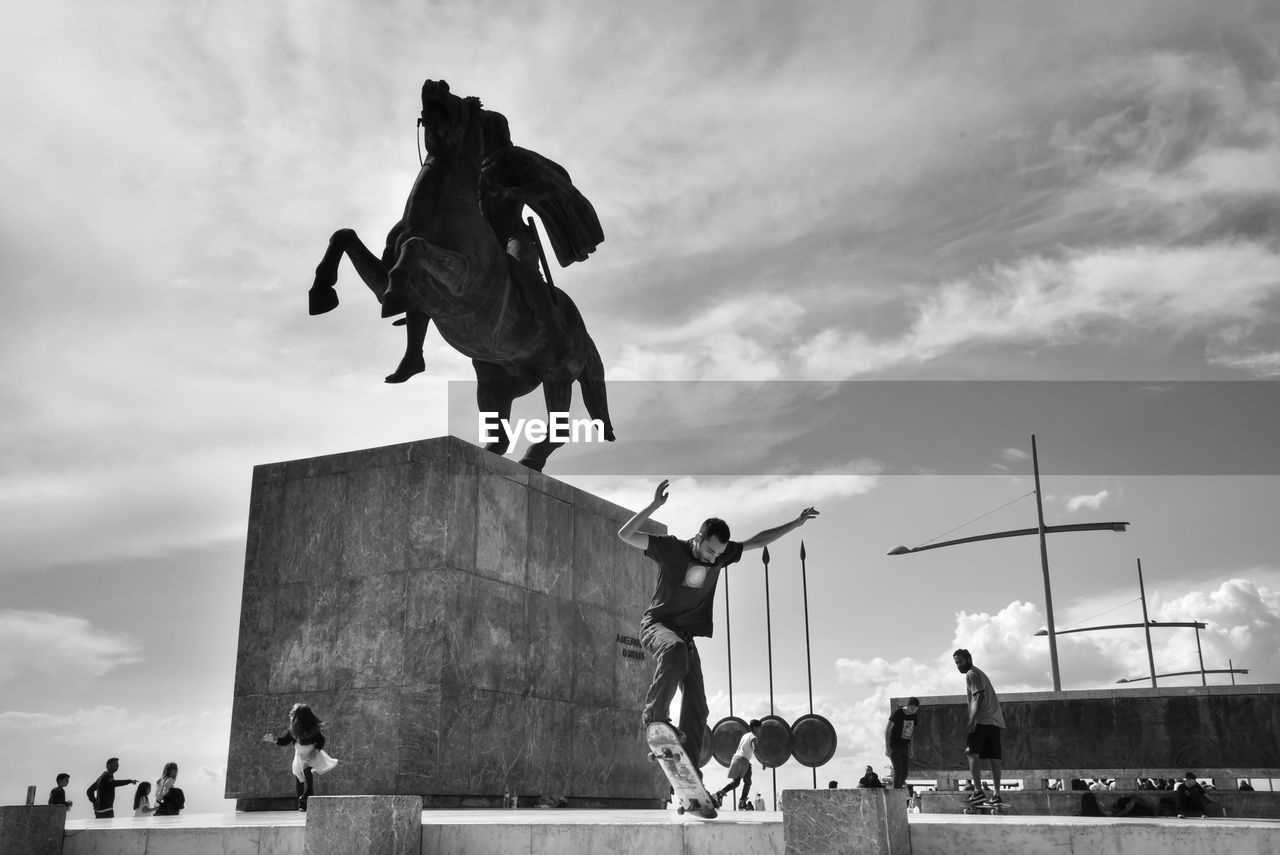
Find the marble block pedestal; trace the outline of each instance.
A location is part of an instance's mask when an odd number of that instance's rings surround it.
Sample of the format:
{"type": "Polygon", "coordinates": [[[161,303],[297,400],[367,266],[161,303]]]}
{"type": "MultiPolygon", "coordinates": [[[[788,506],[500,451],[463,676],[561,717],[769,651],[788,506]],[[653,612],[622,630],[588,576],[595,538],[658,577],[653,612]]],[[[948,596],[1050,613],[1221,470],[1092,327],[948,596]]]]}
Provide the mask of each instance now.
{"type": "Polygon", "coordinates": [[[911,846],[907,815],[906,790],[878,789],[784,790],[781,801],[784,823],[785,855],[835,855],[854,852],[866,855],[911,855],[911,846]]]}
{"type": "Polygon", "coordinates": [[[421,797],[403,796],[319,796],[309,799],[303,855],[419,855],[421,848],[423,803],[421,797]]]}
{"type": "Polygon", "coordinates": [[[564,796],[573,804],[659,807],[666,793],[666,782],[648,761],[639,718],[653,667],[638,642],[640,618],[650,599],[655,571],[648,558],[617,540],[616,531],[632,512],[452,437],[254,467],[226,789],[242,809],[288,807],[294,796],[290,749],[262,743],[264,732],[282,733],[291,704],[306,701],[325,722],[326,750],[341,763],[316,781],[316,795],[411,795],[424,797],[427,806],[498,806],[509,791],[529,807],[538,795],[564,796]]]}
{"type": "Polygon", "coordinates": [[[22,853],[26,855],[62,855],[67,808],[60,805],[18,805],[14,806],[0,806],[0,853],[22,853]]]}

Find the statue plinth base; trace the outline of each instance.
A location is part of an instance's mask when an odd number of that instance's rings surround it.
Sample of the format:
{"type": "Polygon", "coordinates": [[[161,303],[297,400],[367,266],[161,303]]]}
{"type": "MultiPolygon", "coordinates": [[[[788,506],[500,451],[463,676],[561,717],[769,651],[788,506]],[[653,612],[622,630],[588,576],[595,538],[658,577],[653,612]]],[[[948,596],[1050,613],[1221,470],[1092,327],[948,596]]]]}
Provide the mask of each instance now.
{"type": "Polygon", "coordinates": [[[282,732],[292,703],[308,702],[325,723],[326,751],[342,762],[316,782],[319,795],[422,795],[427,806],[498,805],[505,794],[561,796],[582,805],[656,807],[662,803],[666,782],[647,761],[640,716],[653,665],[634,641],[652,591],[653,567],[641,553],[619,542],[616,531],[632,512],[459,440],[445,438],[254,467],[226,790],[241,808],[275,808],[292,802],[291,750],[263,743],[261,734],[282,732]]]}

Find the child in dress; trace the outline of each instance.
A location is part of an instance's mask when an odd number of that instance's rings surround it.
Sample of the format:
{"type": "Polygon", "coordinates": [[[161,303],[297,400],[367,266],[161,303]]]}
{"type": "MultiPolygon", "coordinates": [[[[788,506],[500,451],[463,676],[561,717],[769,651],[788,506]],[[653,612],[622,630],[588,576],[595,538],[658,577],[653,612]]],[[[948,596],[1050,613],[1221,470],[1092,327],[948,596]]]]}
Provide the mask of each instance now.
{"type": "Polygon", "coordinates": [[[151,783],[144,781],[138,783],[133,801],[134,811],[134,816],[151,816],[154,810],[150,803],[151,783]]]}
{"type": "Polygon", "coordinates": [[[299,811],[306,811],[307,800],[313,793],[313,772],[322,774],[334,768],[338,762],[324,751],[325,738],[320,729],[322,724],[308,705],[297,702],[290,711],[288,729],[278,737],[268,733],[263,736],[263,741],[283,745],[293,744],[295,749],[292,768],[296,781],[299,811]]]}

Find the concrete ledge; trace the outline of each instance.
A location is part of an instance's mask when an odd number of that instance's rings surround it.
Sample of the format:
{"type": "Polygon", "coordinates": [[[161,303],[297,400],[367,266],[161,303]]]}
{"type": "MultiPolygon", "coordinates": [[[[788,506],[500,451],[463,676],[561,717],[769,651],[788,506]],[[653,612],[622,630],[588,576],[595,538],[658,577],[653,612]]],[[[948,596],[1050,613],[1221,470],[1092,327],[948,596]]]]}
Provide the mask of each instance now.
{"type": "Polygon", "coordinates": [[[782,795],[784,838],[787,855],[836,855],[840,853],[856,852],[871,855],[910,855],[912,848],[907,816],[905,791],[888,789],[827,789],[823,790],[785,790],[782,795]]]}
{"type": "Polygon", "coordinates": [[[67,811],[65,807],[57,805],[0,806],[0,853],[25,853],[29,855],[61,855],[67,811]]]}
{"type": "Polygon", "coordinates": [[[1095,818],[921,815],[911,817],[911,836],[914,855],[955,855],[959,853],[1018,853],[1022,855],[1061,855],[1065,853],[1158,853],[1162,855],[1273,855],[1278,825],[1263,821],[1159,818],[1142,820],[1095,818]]]}
{"type": "Polygon", "coordinates": [[[422,798],[413,796],[312,796],[308,803],[304,855],[419,855],[422,842],[422,798]]]}
{"type": "MultiPolygon", "coordinates": [[[[725,812],[712,822],[677,816],[674,811],[562,810],[472,810],[427,811],[421,815],[421,855],[593,855],[606,852],[624,855],[784,855],[784,815],[777,812],[725,812]]],[[[1262,820],[1103,819],[1068,817],[1001,817],[913,814],[907,818],[913,855],[956,855],[960,853],[1003,855],[1103,855],[1157,853],[1161,855],[1249,855],[1274,851],[1280,824],[1262,820]]],[[[69,820],[63,855],[303,855],[305,831],[312,815],[292,811],[276,813],[198,814],[148,818],[121,817],[114,820],[69,820]]]]}

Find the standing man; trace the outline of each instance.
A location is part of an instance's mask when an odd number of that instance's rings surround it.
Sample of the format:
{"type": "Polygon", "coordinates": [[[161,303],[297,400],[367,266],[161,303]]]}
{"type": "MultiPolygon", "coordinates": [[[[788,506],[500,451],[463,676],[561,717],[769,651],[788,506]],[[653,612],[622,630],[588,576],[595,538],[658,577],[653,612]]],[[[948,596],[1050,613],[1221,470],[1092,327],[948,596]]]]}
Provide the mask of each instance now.
{"type": "Polygon", "coordinates": [[[656,590],[641,623],[641,644],[655,659],[655,671],[642,716],[642,727],[656,721],[670,721],[670,705],[678,688],[682,695],[679,731],[685,748],[697,769],[709,714],[700,657],[693,639],[698,636],[711,637],[713,628],[713,600],[721,570],[740,560],[744,551],[763,547],[818,515],[813,507],[806,508],[795,519],[740,542],[731,541],[729,526],[720,518],[708,518],[692,538],[682,540],[670,535],[649,535],[638,530],[667,499],[668,479],[658,484],[652,502],[623,525],[617,534],[623,542],[641,550],[659,566],[656,590]]]}
{"type": "Polygon", "coordinates": [[[913,756],[913,736],[917,713],[920,703],[917,697],[910,697],[905,705],[893,711],[885,728],[886,754],[892,765],[892,787],[896,789],[903,788],[907,777],[908,762],[913,756]]]}
{"type": "Polygon", "coordinates": [[[974,789],[968,800],[975,804],[986,800],[991,804],[1001,804],[1001,733],[1005,725],[997,695],[986,674],[973,665],[971,654],[967,649],[957,649],[953,654],[953,661],[960,673],[965,674],[968,703],[968,728],[965,749],[974,789]],[[981,785],[980,769],[982,760],[989,760],[994,792],[987,800],[981,785]]]}
{"type": "Polygon", "coordinates": [[[119,763],[118,758],[108,758],[105,770],[85,792],[94,809],[95,818],[114,818],[114,807],[115,789],[122,786],[133,785],[138,783],[136,779],[114,780],[114,774],[118,769],[119,763]]]}

